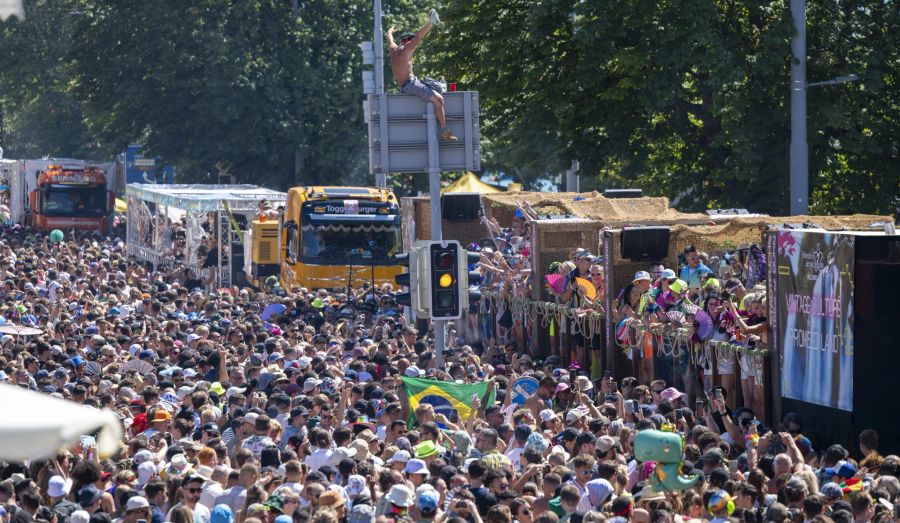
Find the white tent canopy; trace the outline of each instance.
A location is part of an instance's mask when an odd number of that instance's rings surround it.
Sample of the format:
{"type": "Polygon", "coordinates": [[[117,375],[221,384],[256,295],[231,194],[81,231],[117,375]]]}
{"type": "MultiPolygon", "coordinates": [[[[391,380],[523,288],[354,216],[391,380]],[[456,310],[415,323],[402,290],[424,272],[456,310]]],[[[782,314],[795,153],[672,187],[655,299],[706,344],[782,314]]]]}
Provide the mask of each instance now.
{"type": "Polygon", "coordinates": [[[121,423],[116,415],[108,410],[99,410],[8,384],[0,384],[0,452],[0,460],[19,462],[53,456],[60,448],[71,446],[83,435],[88,435],[100,430],[97,440],[98,455],[102,457],[113,455],[118,450],[122,432],[121,423]]]}
{"type": "Polygon", "coordinates": [[[126,195],[144,201],[176,208],[191,212],[201,211],[206,212],[224,210],[226,204],[232,211],[257,210],[258,203],[262,200],[268,200],[275,205],[286,200],[286,193],[248,184],[229,185],[199,184],[176,184],[172,185],[154,184],[128,184],[126,188],[126,195]]]}

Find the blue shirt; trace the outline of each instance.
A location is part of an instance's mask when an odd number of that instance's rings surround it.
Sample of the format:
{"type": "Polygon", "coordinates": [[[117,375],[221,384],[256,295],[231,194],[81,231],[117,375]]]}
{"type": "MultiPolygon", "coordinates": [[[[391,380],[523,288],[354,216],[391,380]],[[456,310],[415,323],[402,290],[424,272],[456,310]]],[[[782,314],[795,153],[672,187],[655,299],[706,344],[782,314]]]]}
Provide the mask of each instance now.
{"type": "Polygon", "coordinates": [[[151,505],[151,523],[165,523],[165,513],[158,507],[154,505],[151,505]]]}
{"type": "Polygon", "coordinates": [[[679,277],[687,283],[689,288],[697,288],[701,287],[701,277],[705,274],[711,274],[713,271],[707,266],[700,262],[696,268],[691,269],[688,265],[681,269],[679,277]]]}

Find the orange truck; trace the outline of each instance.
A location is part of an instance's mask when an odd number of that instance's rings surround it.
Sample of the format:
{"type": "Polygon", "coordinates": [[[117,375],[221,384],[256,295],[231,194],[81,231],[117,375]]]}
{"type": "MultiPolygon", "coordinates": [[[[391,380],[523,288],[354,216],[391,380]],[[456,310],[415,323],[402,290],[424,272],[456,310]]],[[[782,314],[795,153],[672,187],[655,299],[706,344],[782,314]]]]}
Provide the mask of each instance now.
{"type": "Polygon", "coordinates": [[[91,164],[81,160],[51,159],[47,160],[20,160],[16,174],[10,178],[11,198],[11,212],[13,221],[38,230],[67,230],[96,231],[106,234],[112,227],[115,199],[114,187],[115,173],[115,164],[91,164]]]}

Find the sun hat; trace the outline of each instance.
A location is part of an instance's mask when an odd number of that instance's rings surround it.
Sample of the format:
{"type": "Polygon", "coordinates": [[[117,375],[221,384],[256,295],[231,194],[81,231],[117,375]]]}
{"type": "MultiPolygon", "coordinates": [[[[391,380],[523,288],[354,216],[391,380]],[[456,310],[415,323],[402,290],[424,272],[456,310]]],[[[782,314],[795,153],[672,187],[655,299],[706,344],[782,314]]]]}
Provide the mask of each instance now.
{"type": "Polygon", "coordinates": [[[683,294],[688,287],[688,284],[683,280],[679,278],[672,282],[669,286],[670,291],[679,294],[683,294]]]}
{"type": "Polygon", "coordinates": [[[639,501],[644,502],[650,501],[665,500],[665,493],[657,490],[651,485],[646,485],[642,490],[640,494],[639,501]]]}
{"type": "Polygon", "coordinates": [[[440,451],[433,441],[427,440],[420,443],[414,447],[416,458],[423,459],[440,453],[440,451]]]}
{"type": "Polygon", "coordinates": [[[358,462],[366,461],[369,457],[369,453],[368,444],[365,440],[360,439],[356,439],[350,444],[349,448],[355,452],[354,459],[358,462]]]}
{"type": "Polygon", "coordinates": [[[67,479],[57,475],[58,476],[52,476],[49,480],[47,490],[47,495],[51,497],[64,497],[68,495],[72,485],[72,479],[67,479]]]}
{"type": "Polygon", "coordinates": [[[425,462],[420,459],[410,459],[407,463],[404,472],[408,474],[424,474],[426,477],[431,475],[425,462]]]}
{"type": "Polygon", "coordinates": [[[652,281],[649,272],[645,271],[637,271],[634,276],[632,282],[645,281],[652,281]]]}
{"type": "Polygon", "coordinates": [[[355,474],[349,476],[345,490],[351,499],[366,492],[366,477],[355,474]]]}
{"type": "Polygon", "coordinates": [[[104,493],[91,483],[79,489],[77,496],[77,502],[84,508],[88,507],[101,498],[104,493]]]}
{"type": "Polygon", "coordinates": [[[533,432],[529,435],[525,445],[524,449],[532,449],[540,453],[542,453],[550,446],[550,442],[545,438],[538,432],[533,432]]]}
{"type": "Polygon", "coordinates": [[[407,508],[413,505],[416,497],[414,492],[409,487],[404,484],[395,484],[390,489],[386,497],[392,504],[401,507],[407,508]]]}
{"type": "Polygon", "coordinates": [[[665,389],[660,393],[660,399],[672,401],[685,396],[683,392],[678,391],[675,387],[669,387],[665,389]]]}

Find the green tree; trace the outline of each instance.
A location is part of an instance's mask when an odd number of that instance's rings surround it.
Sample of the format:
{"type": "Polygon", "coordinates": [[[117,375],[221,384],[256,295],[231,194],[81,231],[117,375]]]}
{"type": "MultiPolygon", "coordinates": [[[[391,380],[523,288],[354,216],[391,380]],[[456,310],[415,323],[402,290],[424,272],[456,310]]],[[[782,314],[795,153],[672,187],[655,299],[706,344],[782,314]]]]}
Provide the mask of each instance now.
{"type": "MultiPolygon", "coordinates": [[[[466,87],[481,91],[485,135],[494,145],[491,167],[510,169],[526,181],[545,172],[557,172],[572,159],[580,159],[583,176],[593,178],[595,187],[641,186],[648,193],[676,197],[685,210],[735,205],[772,213],[786,212],[788,184],[790,38],[793,30],[786,0],[717,1],[681,0],[650,2],[643,0],[543,1],[451,0],[445,10],[446,32],[452,36],[432,59],[466,87]]],[[[897,12],[889,2],[840,3],[836,15],[834,3],[810,2],[810,78],[818,78],[862,70],[865,82],[839,93],[811,92],[810,108],[829,102],[832,106],[810,116],[810,151],[814,202],[823,210],[883,210],[896,190],[897,122],[897,12]],[[856,180],[870,192],[885,191],[880,200],[851,195],[856,180]]]]}
{"type": "Polygon", "coordinates": [[[362,120],[361,59],[358,43],[370,35],[371,9],[364,0],[314,0],[301,3],[295,15],[285,0],[198,0],[187,4],[179,0],[163,0],[132,5],[110,0],[86,1],[90,14],[80,27],[70,55],[75,63],[74,90],[85,103],[90,127],[105,139],[123,144],[141,139],[151,151],[173,161],[198,180],[217,165],[224,166],[240,180],[282,187],[300,184],[339,183],[354,180],[367,184],[366,130],[362,120]],[[299,152],[298,175],[294,176],[295,151],[299,152]]]}
{"type": "Polygon", "coordinates": [[[79,14],[69,0],[33,0],[27,4],[28,15],[25,20],[10,19],[0,24],[0,89],[7,129],[4,155],[8,158],[37,157],[41,156],[103,158],[109,153],[108,147],[94,140],[85,124],[80,102],[68,90],[72,65],[67,55],[72,39],[72,27],[79,14]]]}

